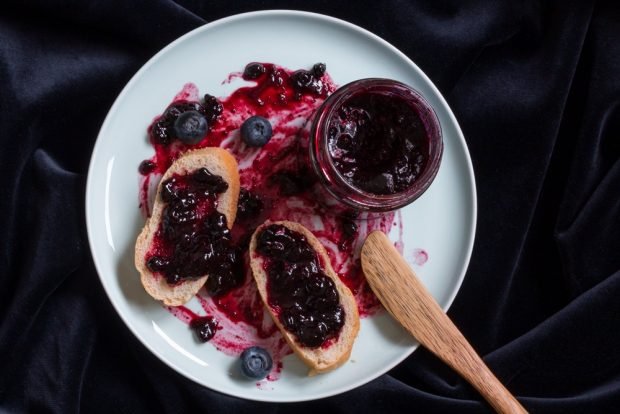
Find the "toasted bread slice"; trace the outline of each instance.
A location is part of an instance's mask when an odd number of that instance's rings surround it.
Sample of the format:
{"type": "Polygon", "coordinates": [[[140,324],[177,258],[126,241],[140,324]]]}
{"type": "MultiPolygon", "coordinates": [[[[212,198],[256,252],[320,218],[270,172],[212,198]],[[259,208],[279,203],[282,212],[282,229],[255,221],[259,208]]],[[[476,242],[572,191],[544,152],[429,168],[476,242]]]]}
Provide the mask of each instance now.
{"type": "Polygon", "coordinates": [[[307,229],[299,223],[287,221],[279,221],[277,222],[267,222],[258,227],[252,237],[250,245],[250,255],[252,272],[260,294],[265,305],[282,334],[297,356],[310,368],[309,375],[313,375],[330,371],[345,363],[349,358],[360,327],[358,309],[354,296],[347,286],[342,282],[331,266],[329,257],[325,249],[316,237],[307,229]],[[273,224],[279,224],[303,235],[320,258],[323,272],[333,280],[339,295],[339,301],[345,312],[345,321],[337,339],[326,347],[309,348],[299,343],[293,334],[286,330],[280,321],[278,316],[270,306],[267,299],[267,274],[264,268],[264,258],[256,251],[257,243],[257,235],[267,226],[273,224]]]}
{"type": "Polygon", "coordinates": [[[214,147],[209,147],[188,152],[176,160],[169,168],[163,176],[157,190],[155,201],[151,215],[137,239],[135,249],[135,265],[140,275],[141,281],[146,291],[154,298],[163,301],[164,305],[175,306],[186,304],[206,282],[208,274],[194,280],[187,280],[175,286],[169,285],[163,277],[154,274],[146,267],[146,257],[151,247],[153,239],[159,227],[165,205],[161,200],[161,193],[162,183],[175,174],[186,174],[203,167],[207,168],[212,174],[220,176],[228,183],[228,189],[218,197],[217,210],[227,217],[227,226],[231,229],[236,217],[237,207],[240,185],[238,167],[235,158],[226,150],[214,147]]]}

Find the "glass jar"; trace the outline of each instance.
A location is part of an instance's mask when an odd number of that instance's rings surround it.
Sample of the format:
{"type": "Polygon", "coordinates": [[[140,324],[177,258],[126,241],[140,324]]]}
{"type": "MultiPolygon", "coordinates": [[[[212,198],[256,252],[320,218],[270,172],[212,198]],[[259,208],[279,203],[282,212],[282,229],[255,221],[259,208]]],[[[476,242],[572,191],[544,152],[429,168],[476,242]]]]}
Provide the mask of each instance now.
{"type": "Polygon", "coordinates": [[[432,183],[439,169],[443,151],[443,142],[440,124],[434,110],[418,91],[398,81],[378,78],[356,80],[336,90],[318,109],[309,125],[309,151],[311,167],[317,176],[323,200],[329,207],[349,211],[376,213],[383,213],[396,210],[409,204],[422,195],[432,183]],[[418,142],[414,145],[404,135],[416,134],[418,142]],[[389,151],[383,151],[382,144],[387,146],[390,139],[392,147],[389,151]],[[414,178],[411,174],[399,176],[403,172],[418,171],[414,178]],[[356,151],[364,156],[355,158],[356,151]],[[376,178],[366,179],[376,173],[376,178]],[[339,145],[349,149],[342,150],[339,145]]]}

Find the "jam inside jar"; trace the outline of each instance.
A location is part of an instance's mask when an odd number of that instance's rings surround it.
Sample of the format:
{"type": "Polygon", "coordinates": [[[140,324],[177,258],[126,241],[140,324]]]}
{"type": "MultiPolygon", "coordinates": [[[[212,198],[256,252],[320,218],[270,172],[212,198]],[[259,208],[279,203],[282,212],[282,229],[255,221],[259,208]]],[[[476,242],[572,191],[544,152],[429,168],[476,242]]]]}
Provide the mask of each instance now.
{"type": "Polygon", "coordinates": [[[355,81],[341,87],[328,98],[317,111],[309,127],[309,144],[310,162],[320,184],[321,197],[331,208],[379,213],[394,211],[411,203],[423,194],[434,180],[440,165],[443,149],[441,127],[434,111],[421,94],[403,83],[391,79],[369,78],[355,81]]]}

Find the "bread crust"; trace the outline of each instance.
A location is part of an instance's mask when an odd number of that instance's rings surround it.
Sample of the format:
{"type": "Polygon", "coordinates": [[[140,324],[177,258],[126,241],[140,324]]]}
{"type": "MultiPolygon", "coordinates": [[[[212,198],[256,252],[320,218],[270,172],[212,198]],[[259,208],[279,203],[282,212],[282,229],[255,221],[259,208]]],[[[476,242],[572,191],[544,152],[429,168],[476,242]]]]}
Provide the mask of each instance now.
{"type": "Polygon", "coordinates": [[[257,228],[252,237],[250,245],[250,261],[253,275],[262,299],[274,322],[280,330],[282,334],[295,353],[309,368],[309,376],[330,371],[344,364],[349,358],[360,327],[358,308],[354,296],[347,286],[343,283],[333,269],[326,251],[318,239],[307,229],[299,223],[284,221],[269,222],[269,220],[257,228]],[[340,302],[345,312],[345,322],[337,339],[326,348],[309,348],[299,344],[294,336],[284,328],[278,317],[268,304],[266,287],[267,275],[263,267],[264,260],[256,251],[257,235],[267,226],[272,224],[279,224],[305,236],[309,244],[318,253],[323,272],[333,280],[340,297],[340,302]]]}
{"type": "Polygon", "coordinates": [[[154,236],[158,229],[165,206],[161,201],[161,195],[162,183],[175,174],[186,174],[205,166],[212,174],[221,176],[228,183],[228,188],[224,193],[220,194],[218,200],[217,211],[226,216],[228,228],[232,228],[236,216],[240,185],[238,167],[235,159],[228,151],[214,146],[200,149],[189,151],[175,161],[162,177],[158,187],[151,216],[147,220],[143,229],[137,239],[135,247],[135,265],[140,275],[140,279],[144,288],[154,299],[162,301],[167,306],[178,306],[187,303],[200,289],[206,282],[208,274],[194,280],[188,280],[174,286],[169,285],[163,277],[155,275],[146,267],[146,257],[151,247],[154,236]]]}

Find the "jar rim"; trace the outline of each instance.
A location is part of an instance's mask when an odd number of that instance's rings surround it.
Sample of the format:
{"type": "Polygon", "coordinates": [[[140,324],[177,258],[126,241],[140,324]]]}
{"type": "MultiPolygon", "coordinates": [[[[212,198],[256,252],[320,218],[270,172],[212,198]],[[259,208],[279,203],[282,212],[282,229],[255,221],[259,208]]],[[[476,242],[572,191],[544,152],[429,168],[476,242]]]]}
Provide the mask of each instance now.
{"type": "Polygon", "coordinates": [[[310,136],[311,141],[310,154],[313,165],[324,186],[331,195],[353,208],[361,210],[380,212],[392,211],[409,204],[421,196],[428,188],[433,181],[439,169],[443,153],[443,140],[441,126],[435,111],[421,93],[408,85],[395,80],[383,78],[364,78],[345,84],[328,97],[319,108],[312,125],[310,136]],[[424,125],[428,139],[428,159],[422,172],[406,190],[390,194],[378,194],[369,192],[355,186],[345,178],[335,165],[329,152],[328,139],[328,126],[330,121],[337,112],[343,102],[361,92],[381,93],[387,95],[396,95],[406,100],[417,112],[424,125]]]}

